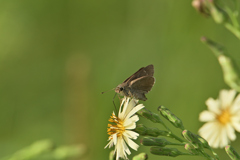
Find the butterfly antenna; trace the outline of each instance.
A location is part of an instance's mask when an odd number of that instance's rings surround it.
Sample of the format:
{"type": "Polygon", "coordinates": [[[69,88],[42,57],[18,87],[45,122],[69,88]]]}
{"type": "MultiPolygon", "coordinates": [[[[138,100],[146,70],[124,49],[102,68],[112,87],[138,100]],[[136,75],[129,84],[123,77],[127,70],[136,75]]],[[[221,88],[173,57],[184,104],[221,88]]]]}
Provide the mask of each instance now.
{"type": "Polygon", "coordinates": [[[103,93],[116,89],[114,88],[103,92],[101,92],[101,94],[105,94],[103,93]]]}
{"type": "Polygon", "coordinates": [[[116,112],[117,115],[118,113],[117,108],[114,101],[115,98],[117,93],[116,92],[113,98],[113,102],[116,112]]]}

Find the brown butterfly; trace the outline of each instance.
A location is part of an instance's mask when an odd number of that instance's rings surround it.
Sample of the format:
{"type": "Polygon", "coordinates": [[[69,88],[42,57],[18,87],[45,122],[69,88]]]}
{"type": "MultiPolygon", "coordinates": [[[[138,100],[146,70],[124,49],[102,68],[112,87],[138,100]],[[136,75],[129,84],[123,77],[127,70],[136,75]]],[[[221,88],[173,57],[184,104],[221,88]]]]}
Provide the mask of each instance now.
{"type": "Polygon", "coordinates": [[[152,65],[148,65],[148,66],[140,68],[140,69],[128,78],[121,84],[120,84],[115,88],[115,92],[120,94],[121,96],[125,96],[130,97],[141,100],[146,101],[147,99],[145,95],[145,94],[149,92],[153,86],[155,82],[155,78],[153,77],[154,71],[154,66],[152,65]]]}

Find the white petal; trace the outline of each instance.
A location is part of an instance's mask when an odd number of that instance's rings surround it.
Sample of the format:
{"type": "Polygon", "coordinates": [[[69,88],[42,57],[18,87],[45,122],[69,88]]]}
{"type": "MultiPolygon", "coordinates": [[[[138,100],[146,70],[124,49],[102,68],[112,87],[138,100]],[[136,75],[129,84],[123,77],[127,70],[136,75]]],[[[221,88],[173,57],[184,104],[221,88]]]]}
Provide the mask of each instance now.
{"type": "Polygon", "coordinates": [[[238,94],[238,95],[235,99],[232,105],[231,109],[231,113],[234,113],[240,109],[240,94],[238,94]]]}
{"type": "Polygon", "coordinates": [[[123,140],[122,146],[123,144],[123,151],[127,153],[129,156],[131,153],[128,147],[124,141],[123,140]]]}
{"type": "Polygon", "coordinates": [[[206,102],[207,107],[208,105],[208,110],[216,114],[220,114],[221,113],[219,100],[214,100],[213,98],[209,98],[206,102]]]}
{"type": "Polygon", "coordinates": [[[209,123],[206,123],[199,129],[199,133],[202,137],[208,141],[209,141],[210,138],[212,134],[213,130],[212,129],[214,126],[215,125],[211,122],[207,122],[209,123]]]}
{"type": "Polygon", "coordinates": [[[104,147],[104,149],[108,147],[108,145],[110,149],[113,145],[113,140],[110,140],[108,144],[104,147]]]}
{"type": "MultiPolygon", "coordinates": [[[[125,129],[130,129],[128,130],[132,129],[131,130],[136,128],[136,123],[129,123],[125,125],[124,124],[125,129]]],[[[130,121],[129,120],[129,122],[130,122],[130,121]]]]}
{"type": "Polygon", "coordinates": [[[113,134],[112,136],[114,144],[115,146],[117,143],[117,139],[118,141],[117,137],[117,133],[113,134]]]}
{"type": "Polygon", "coordinates": [[[223,107],[220,109],[226,109],[226,108],[231,106],[234,98],[236,94],[236,91],[234,90],[221,90],[220,93],[219,98],[221,103],[221,107],[223,107]]]}
{"type": "Polygon", "coordinates": [[[214,122],[209,122],[204,124],[199,130],[199,134],[205,139],[209,142],[210,146],[215,147],[213,148],[217,148],[219,144],[219,125],[217,121],[212,121],[214,122]]]}
{"type": "Polygon", "coordinates": [[[235,130],[238,130],[236,131],[240,132],[240,120],[239,119],[240,117],[231,117],[231,123],[235,130]]]}
{"type": "Polygon", "coordinates": [[[129,103],[130,98],[129,97],[127,98],[126,99],[123,105],[122,104],[119,109],[119,113],[118,117],[123,120],[125,118],[126,114],[125,113],[129,103]],[[122,107],[123,106],[123,109],[122,107]]]}
{"type": "Polygon", "coordinates": [[[219,140],[220,144],[219,142],[219,147],[221,148],[225,147],[228,143],[228,139],[227,130],[226,126],[224,127],[222,127],[219,133],[219,140]]]}
{"type": "MultiPolygon", "coordinates": [[[[119,145],[120,143],[118,144],[115,146],[116,157],[116,160],[118,160],[121,156],[119,155],[121,155],[120,151],[121,149],[121,145],[119,145]]],[[[118,141],[120,142],[120,140],[118,141]]]]}
{"type": "Polygon", "coordinates": [[[140,104],[138,105],[131,110],[125,118],[126,119],[130,118],[131,116],[146,106],[142,105],[144,104],[140,104]]]}
{"type": "Polygon", "coordinates": [[[136,143],[126,136],[124,136],[124,139],[129,146],[133,149],[137,151],[137,150],[139,146],[139,145],[136,144],[136,143]]]}
{"type": "Polygon", "coordinates": [[[203,122],[212,121],[216,119],[216,114],[212,112],[208,111],[204,111],[200,113],[199,117],[199,121],[203,122]]]}
{"type": "Polygon", "coordinates": [[[126,159],[127,157],[126,153],[125,152],[125,148],[123,147],[127,146],[123,144],[125,143],[122,137],[121,136],[118,140],[118,142],[115,149],[117,154],[116,155],[116,159],[119,159],[119,157],[126,159]]]}
{"type": "Polygon", "coordinates": [[[123,135],[130,138],[134,139],[138,139],[136,138],[140,135],[139,134],[133,131],[126,130],[123,135]]]}
{"type": "Polygon", "coordinates": [[[216,148],[222,147],[222,140],[224,136],[226,140],[227,136],[226,132],[222,132],[222,129],[221,124],[217,123],[215,123],[217,124],[213,126],[212,131],[213,131],[212,134],[212,138],[210,139],[213,139],[209,141],[211,146],[211,143],[213,147],[216,148]]]}
{"type": "Polygon", "coordinates": [[[125,127],[129,125],[127,124],[136,123],[139,119],[140,118],[136,115],[133,116],[127,119],[126,118],[123,125],[125,126],[125,127]]]}
{"type": "Polygon", "coordinates": [[[229,144],[229,140],[234,140],[236,139],[236,135],[235,135],[233,127],[232,128],[231,124],[221,125],[223,124],[216,122],[218,121],[212,121],[214,122],[209,122],[205,124],[200,128],[199,133],[200,135],[208,141],[210,146],[214,148],[222,148],[229,144]]]}
{"type": "MultiPolygon", "coordinates": [[[[127,126],[137,122],[139,119],[140,118],[136,115],[135,115],[130,118],[126,118],[123,125],[125,126],[123,127],[127,127],[127,126]]],[[[134,129],[134,128],[133,127],[133,129],[134,129]]]]}
{"type": "Polygon", "coordinates": [[[130,118],[129,119],[133,122],[137,122],[139,119],[140,118],[136,115],[135,115],[130,118]]]}
{"type": "MultiPolygon", "coordinates": [[[[233,127],[232,128],[231,124],[226,124],[226,128],[228,137],[231,141],[234,141],[236,138],[235,131],[233,127]]],[[[224,145],[224,147],[225,147],[225,146],[224,145]]]]}
{"type": "Polygon", "coordinates": [[[136,128],[136,124],[135,121],[136,123],[139,119],[140,118],[136,115],[134,115],[134,116],[130,118],[125,121],[124,122],[124,127],[127,129],[135,129],[136,128]]]}
{"type": "Polygon", "coordinates": [[[125,115],[126,115],[135,107],[138,102],[139,101],[135,99],[131,99],[131,101],[130,101],[126,110],[125,115]]]}
{"type": "Polygon", "coordinates": [[[208,130],[209,132],[214,124],[212,123],[214,122],[208,122],[204,124],[199,130],[199,134],[201,134],[201,133],[205,134],[206,133],[204,132],[209,133],[208,130]]]}
{"type": "Polygon", "coordinates": [[[238,114],[234,115],[233,115],[229,118],[231,118],[231,122],[235,122],[240,123],[240,115],[238,114]]]}

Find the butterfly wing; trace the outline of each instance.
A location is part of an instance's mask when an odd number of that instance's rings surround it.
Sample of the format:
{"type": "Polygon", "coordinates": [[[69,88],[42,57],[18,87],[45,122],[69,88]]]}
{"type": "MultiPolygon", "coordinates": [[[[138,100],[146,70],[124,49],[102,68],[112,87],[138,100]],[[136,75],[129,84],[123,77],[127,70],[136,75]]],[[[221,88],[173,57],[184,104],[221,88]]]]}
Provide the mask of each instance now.
{"type": "Polygon", "coordinates": [[[137,91],[143,93],[148,93],[151,89],[153,86],[155,82],[155,78],[152,76],[144,76],[139,78],[138,78],[130,82],[130,86],[129,84],[130,88],[134,91],[137,91]]]}
{"type": "Polygon", "coordinates": [[[140,69],[131,76],[124,81],[123,83],[127,83],[130,84],[131,82],[132,81],[138,78],[145,76],[153,76],[154,72],[154,67],[151,63],[151,65],[149,65],[145,67],[140,68],[140,69]]]}
{"type": "Polygon", "coordinates": [[[153,86],[155,82],[155,78],[152,76],[145,76],[138,78],[132,81],[130,85],[130,90],[133,97],[140,100],[146,101],[147,99],[145,95],[145,94],[149,92],[153,86]]]}

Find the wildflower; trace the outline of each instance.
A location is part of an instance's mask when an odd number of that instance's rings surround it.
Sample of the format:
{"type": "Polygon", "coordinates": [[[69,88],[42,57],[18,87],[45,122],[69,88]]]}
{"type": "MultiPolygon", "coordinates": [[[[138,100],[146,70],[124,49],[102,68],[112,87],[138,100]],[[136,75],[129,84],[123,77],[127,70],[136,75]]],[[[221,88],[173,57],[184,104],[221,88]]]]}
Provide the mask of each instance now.
{"type": "Polygon", "coordinates": [[[128,147],[129,145],[132,149],[137,150],[139,146],[131,139],[136,139],[140,135],[132,130],[136,128],[136,123],[139,119],[138,115],[133,115],[138,111],[145,107],[141,104],[140,104],[136,106],[138,100],[127,98],[125,96],[120,107],[118,116],[117,117],[113,111],[112,116],[110,116],[109,122],[112,122],[116,124],[108,124],[108,129],[107,131],[110,136],[108,137],[109,142],[105,147],[105,148],[109,146],[109,148],[115,145],[115,149],[114,152],[116,155],[116,160],[117,160],[121,157],[122,158],[127,159],[127,154],[130,155],[131,153],[128,147]]]}
{"type": "Polygon", "coordinates": [[[235,99],[236,91],[234,90],[221,90],[220,92],[219,99],[214,100],[213,98],[209,98],[206,102],[207,107],[208,105],[208,111],[206,110],[200,113],[199,120],[203,122],[207,122],[199,129],[199,134],[205,139],[206,139],[213,148],[218,148],[218,147],[222,148],[228,145],[230,141],[234,141],[236,139],[235,130],[239,132],[240,132],[240,93],[235,99]]]}

